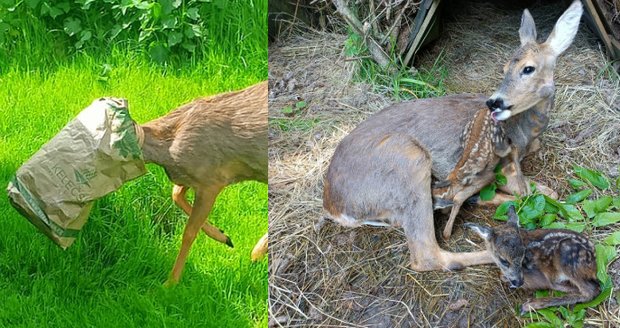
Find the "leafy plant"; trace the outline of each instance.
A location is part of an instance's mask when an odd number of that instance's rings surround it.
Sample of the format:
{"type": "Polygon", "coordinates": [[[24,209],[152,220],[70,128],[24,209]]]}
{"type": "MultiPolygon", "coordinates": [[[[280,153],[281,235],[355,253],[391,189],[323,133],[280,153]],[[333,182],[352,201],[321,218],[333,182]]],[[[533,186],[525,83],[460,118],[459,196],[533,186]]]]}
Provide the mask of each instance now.
{"type": "Polygon", "coordinates": [[[307,107],[307,103],[304,101],[297,101],[294,106],[288,105],[282,108],[281,111],[285,116],[293,116],[297,114],[298,112],[307,107]]]}
{"type": "MultiPolygon", "coordinates": [[[[15,37],[20,35],[19,30],[33,19],[42,22],[48,31],[53,32],[56,38],[67,40],[74,51],[89,47],[100,47],[107,44],[122,42],[143,49],[155,62],[164,63],[172,55],[188,57],[203,51],[209,46],[217,46],[216,41],[206,37],[231,32],[235,32],[223,38],[238,43],[245,35],[242,25],[230,20],[232,17],[220,17],[224,7],[237,5],[241,1],[207,0],[102,0],[51,1],[31,0],[18,1],[12,0],[0,0],[0,45],[15,37]],[[215,30],[213,22],[222,23],[215,30]],[[227,25],[233,25],[235,31],[231,31],[227,25]]],[[[251,8],[254,6],[243,4],[244,8],[251,8]]]]}
{"type": "Polygon", "coordinates": [[[496,178],[494,182],[484,187],[480,192],[480,199],[486,201],[493,199],[495,197],[496,191],[499,186],[503,186],[507,184],[507,179],[501,172],[501,166],[497,165],[495,169],[495,178],[496,178]]]}

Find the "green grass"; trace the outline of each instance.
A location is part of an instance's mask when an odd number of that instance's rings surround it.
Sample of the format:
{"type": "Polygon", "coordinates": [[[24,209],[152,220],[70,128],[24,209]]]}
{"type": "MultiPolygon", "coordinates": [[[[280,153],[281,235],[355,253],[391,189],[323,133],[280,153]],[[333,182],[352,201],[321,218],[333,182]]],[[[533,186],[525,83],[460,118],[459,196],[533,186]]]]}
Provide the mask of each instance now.
{"type": "MultiPolygon", "coordinates": [[[[256,242],[267,230],[267,185],[250,182],[228,187],[218,198],[209,220],[228,234],[236,246],[232,249],[200,234],[193,246],[180,284],[168,289],[162,287],[178,253],[183,229],[187,218],[170,200],[171,184],[160,166],[148,165],[149,173],[126,184],[119,190],[97,201],[86,224],[75,243],[64,252],[9,206],[6,196],[0,198],[0,327],[260,327],[267,325],[267,260],[252,264],[248,255],[256,242]]],[[[121,45],[75,54],[49,46],[50,34],[35,22],[13,46],[12,56],[0,56],[0,186],[6,186],[18,167],[96,98],[103,96],[126,97],[129,102],[131,115],[140,124],[165,114],[175,107],[196,98],[243,87],[267,79],[266,20],[264,26],[264,48],[257,46],[263,38],[247,36],[242,40],[215,46],[202,57],[176,64],[156,65],[143,52],[121,45]]],[[[257,35],[259,27],[245,26],[257,35]]],[[[223,33],[234,35],[232,30],[223,33]]]]}
{"type": "Polygon", "coordinates": [[[359,81],[373,85],[380,92],[384,92],[388,94],[396,101],[442,96],[446,93],[444,82],[448,75],[448,72],[443,63],[444,59],[444,55],[440,54],[436,59],[432,66],[427,68],[421,68],[412,72],[405,66],[400,61],[399,55],[393,50],[389,55],[391,62],[389,70],[383,69],[373,60],[368,56],[366,48],[361,37],[353,32],[349,32],[349,37],[345,42],[345,54],[350,57],[359,57],[357,71],[355,76],[359,81]]]}

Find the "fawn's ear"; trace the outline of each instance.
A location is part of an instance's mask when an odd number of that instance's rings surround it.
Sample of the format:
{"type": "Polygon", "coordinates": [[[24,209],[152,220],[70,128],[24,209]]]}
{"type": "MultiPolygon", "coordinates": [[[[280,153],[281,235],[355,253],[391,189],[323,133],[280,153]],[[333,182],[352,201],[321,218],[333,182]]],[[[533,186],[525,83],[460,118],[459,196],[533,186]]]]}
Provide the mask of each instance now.
{"type": "Polygon", "coordinates": [[[479,235],[484,239],[486,240],[490,240],[492,234],[492,230],[490,227],[484,226],[479,225],[471,223],[465,223],[465,227],[470,229],[477,233],[479,235]]]}
{"type": "Polygon", "coordinates": [[[537,33],[535,23],[533,18],[528,9],[525,9],[523,13],[521,21],[521,25],[519,29],[519,33],[520,41],[522,46],[528,43],[532,42],[536,42],[537,33]]]}
{"type": "Polygon", "coordinates": [[[516,212],[514,205],[510,205],[507,212],[508,216],[508,223],[511,224],[515,225],[516,227],[520,227],[519,218],[516,212]]]}
{"type": "Polygon", "coordinates": [[[568,48],[573,41],[578,29],[581,16],[583,12],[583,7],[580,0],[576,0],[571,5],[558,20],[553,30],[546,41],[545,44],[549,46],[555,55],[557,57],[568,48]]]}

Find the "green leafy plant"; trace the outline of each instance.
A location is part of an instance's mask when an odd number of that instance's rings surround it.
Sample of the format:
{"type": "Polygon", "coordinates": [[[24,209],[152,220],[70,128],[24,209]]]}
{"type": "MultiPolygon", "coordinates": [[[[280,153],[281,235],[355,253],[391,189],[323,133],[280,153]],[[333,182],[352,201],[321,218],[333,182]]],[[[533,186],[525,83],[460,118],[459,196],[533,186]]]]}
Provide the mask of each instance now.
{"type": "MultiPolygon", "coordinates": [[[[40,22],[59,39],[68,41],[75,52],[88,47],[100,47],[104,45],[122,42],[143,49],[156,62],[163,63],[172,55],[188,57],[203,51],[209,46],[217,46],[216,40],[206,37],[223,34],[227,35],[222,38],[233,42],[240,42],[249,32],[240,28],[245,26],[234,21],[230,21],[231,17],[226,17],[221,14],[223,8],[238,5],[239,1],[211,0],[95,0],[59,1],[26,0],[22,1],[8,0],[0,0],[0,45],[21,34],[18,31],[34,19],[40,22]],[[227,25],[234,25],[233,31],[227,25]]],[[[244,8],[254,7],[242,4],[244,8]]]]}
{"type": "Polygon", "coordinates": [[[496,191],[499,186],[503,186],[507,184],[507,179],[501,172],[501,168],[498,164],[495,169],[495,181],[492,183],[484,187],[480,192],[480,199],[486,201],[493,199],[495,197],[496,191]]]}
{"type": "Polygon", "coordinates": [[[296,102],[294,106],[290,105],[288,105],[282,108],[281,111],[285,116],[293,116],[295,115],[302,110],[307,107],[307,103],[304,100],[296,102]]]}

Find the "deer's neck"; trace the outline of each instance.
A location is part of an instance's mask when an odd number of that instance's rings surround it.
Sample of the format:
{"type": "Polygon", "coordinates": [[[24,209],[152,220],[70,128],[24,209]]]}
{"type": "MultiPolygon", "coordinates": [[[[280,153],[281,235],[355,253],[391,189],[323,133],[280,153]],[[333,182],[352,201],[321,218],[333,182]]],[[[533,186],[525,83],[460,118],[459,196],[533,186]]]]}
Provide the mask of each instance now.
{"type": "Polygon", "coordinates": [[[144,159],[147,163],[155,163],[165,167],[171,164],[173,161],[170,151],[175,135],[175,129],[174,124],[170,124],[169,120],[166,120],[167,116],[162,118],[149,122],[141,126],[144,133],[144,142],[142,147],[144,159]]]}
{"type": "Polygon", "coordinates": [[[540,102],[531,108],[518,114],[506,121],[504,128],[506,136],[510,138],[513,147],[517,147],[519,151],[519,154],[525,155],[525,151],[530,142],[539,136],[547,127],[549,120],[548,114],[554,103],[554,98],[552,96],[540,102]]]}

